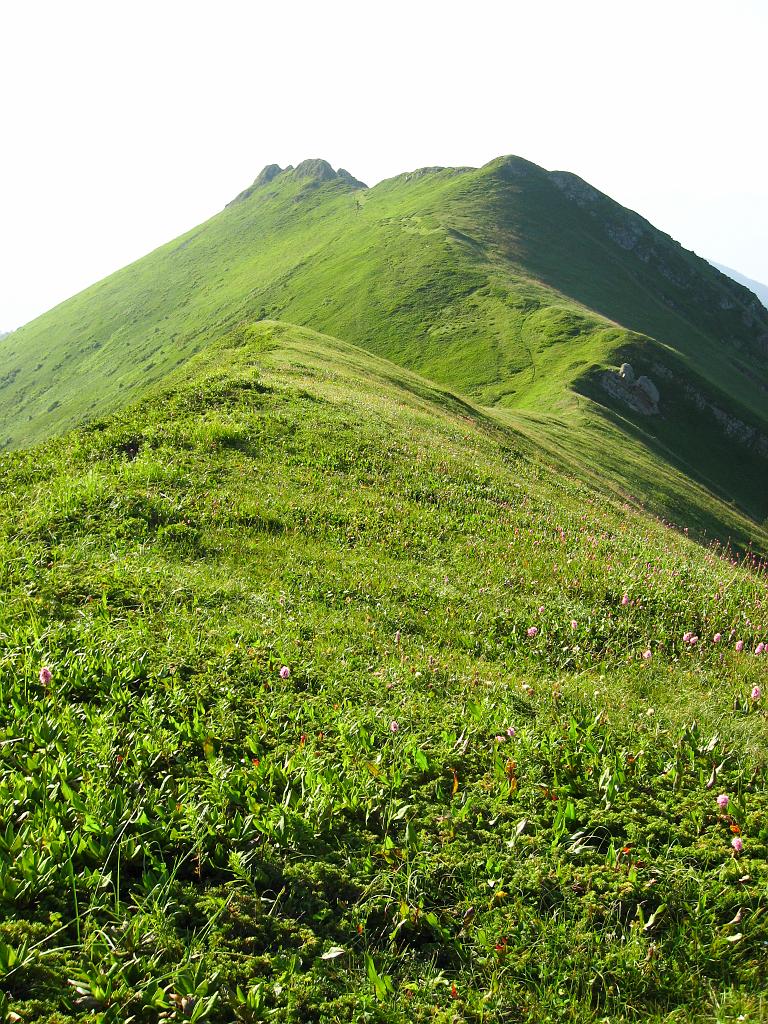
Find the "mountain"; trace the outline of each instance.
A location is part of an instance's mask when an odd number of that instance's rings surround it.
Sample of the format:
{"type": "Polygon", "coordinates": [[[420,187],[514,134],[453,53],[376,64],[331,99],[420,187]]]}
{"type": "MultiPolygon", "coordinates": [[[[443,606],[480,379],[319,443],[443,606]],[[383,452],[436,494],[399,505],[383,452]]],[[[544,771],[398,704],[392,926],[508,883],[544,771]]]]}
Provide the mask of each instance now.
{"type": "Polygon", "coordinates": [[[739,272],[723,265],[713,262],[711,264],[723,273],[752,291],[760,300],[764,307],[768,308],[768,285],[752,280],[739,272]]]}
{"type": "Polygon", "coordinates": [[[768,922],[762,910],[768,879],[768,719],[765,713],[766,567],[715,545],[705,548],[579,473],[508,423],[505,408],[488,408],[345,341],[288,323],[264,320],[228,329],[122,410],[35,447],[0,453],[0,1008],[3,1018],[39,1024],[92,1021],[323,1022],[644,1022],[764,1019],[768,922]]]}
{"type": "Polygon", "coordinates": [[[370,187],[321,160],[307,160],[294,168],[266,167],[252,184],[211,220],[67,301],[0,342],[0,434],[8,447],[28,444],[127,403],[240,323],[268,317],[314,328],[388,359],[489,408],[554,458],[701,534],[758,539],[768,506],[763,480],[768,452],[765,386],[756,370],[768,349],[768,313],[751,293],[571,173],[549,172],[518,157],[502,157],[480,168],[422,168],[370,187]],[[708,501],[690,500],[689,484],[708,501]]]}

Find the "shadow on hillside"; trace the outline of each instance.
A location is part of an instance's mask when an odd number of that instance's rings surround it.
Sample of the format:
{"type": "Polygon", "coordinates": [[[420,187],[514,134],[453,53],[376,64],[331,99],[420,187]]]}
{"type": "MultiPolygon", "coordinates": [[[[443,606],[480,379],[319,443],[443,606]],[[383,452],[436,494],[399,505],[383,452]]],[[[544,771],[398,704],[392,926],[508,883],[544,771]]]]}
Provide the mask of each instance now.
{"type": "Polygon", "coordinates": [[[606,396],[584,391],[595,402],[600,414],[614,426],[668,465],[706,490],[716,501],[724,503],[754,523],[755,531],[751,533],[726,523],[714,510],[688,501],[662,481],[640,473],[640,467],[626,462],[616,464],[616,470],[625,475],[629,484],[650,493],[662,491],[669,517],[695,534],[698,540],[729,540],[741,549],[752,548],[757,540],[761,549],[768,550],[768,546],[762,526],[767,513],[764,488],[755,485],[765,470],[765,461],[745,449],[740,453],[735,444],[730,444],[700,417],[696,423],[682,430],[673,415],[668,419],[654,418],[654,435],[624,410],[609,406],[606,396]],[[702,472],[694,459],[700,458],[702,451],[706,451],[709,465],[714,472],[702,472]]]}

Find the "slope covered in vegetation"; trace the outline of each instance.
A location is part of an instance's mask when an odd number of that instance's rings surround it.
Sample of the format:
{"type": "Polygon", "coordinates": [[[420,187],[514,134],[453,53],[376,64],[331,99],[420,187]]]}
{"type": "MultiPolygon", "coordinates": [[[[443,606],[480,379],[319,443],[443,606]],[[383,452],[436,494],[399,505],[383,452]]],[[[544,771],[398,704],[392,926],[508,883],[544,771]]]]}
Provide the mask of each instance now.
{"type": "MultiPolygon", "coordinates": [[[[605,451],[605,476],[619,484],[623,439],[633,437],[650,452],[662,507],[674,506],[674,488],[664,475],[672,466],[760,523],[768,514],[763,478],[768,444],[764,386],[757,371],[768,345],[768,313],[752,294],[575,176],[545,170],[518,158],[506,156],[479,169],[427,169],[388,180],[371,189],[320,161],[307,161],[294,169],[266,168],[253,185],[213,219],[65,303],[0,343],[0,436],[11,447],[37,440],[133,400],[190,356],[246,319],[278,318],[331,333],[422,374],[485,405],[514,410],[520,430],[546,416],[552,432],[565,415],[564,445],[605,451]],[[605,370],[627,360],[662,392],[659,407],[650,416],[603,388],[605,370]]],[[[714,528],[723,537],[727,532],[724,511],[714,528]]]]}
{"type": "Polygon", "coordinates": [[[724,549],[705,549],[541,454],[541,448],[497,416],[357,347],[288,325],[262,321],[232,330],[137,405],[32,450],[1,454],[0,773],[0,982],[6,1019],[30,1021],[487,1021],[758,1020],[764,1012],[768,814],[763,644],[768,633],[766,574],[752,558],[736,564],[724,549]]]}
{"type": "Polygon", "coordinates": [[[745,276],[738,271],[734,269],[712,261],[712,265],[727,276],[731,277],[738,282],[746,287],[755,294],[766,308],[768,308],[768,286],[762,283],[745,276]]]}

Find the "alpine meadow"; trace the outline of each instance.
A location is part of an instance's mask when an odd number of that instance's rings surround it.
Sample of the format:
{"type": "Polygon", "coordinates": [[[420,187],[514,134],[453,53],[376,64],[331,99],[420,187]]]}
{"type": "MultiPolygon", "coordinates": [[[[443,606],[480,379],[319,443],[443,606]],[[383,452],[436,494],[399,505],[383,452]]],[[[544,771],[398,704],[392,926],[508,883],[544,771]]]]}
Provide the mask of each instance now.
{"type": "Polygon", "coordinates": [[[478,168],[424,168],[368,186],[317,158],[284,169],[271,164],[215,217],[0,339],[0,1021],[61,1024],[181,1021],[349,1024],[558,1022],[719,1022],[768,1020],[768,494],[767,311],[756,295],[578,177],[508,155],[478,168]]]}

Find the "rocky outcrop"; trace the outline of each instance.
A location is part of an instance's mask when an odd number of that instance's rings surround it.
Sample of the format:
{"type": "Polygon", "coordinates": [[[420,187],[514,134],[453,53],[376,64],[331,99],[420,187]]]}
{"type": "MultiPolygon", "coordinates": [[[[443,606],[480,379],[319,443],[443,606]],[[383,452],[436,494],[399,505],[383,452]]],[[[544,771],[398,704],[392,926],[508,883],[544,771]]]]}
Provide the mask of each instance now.
{"type": "Polygon", "coordinates": [[[643,415],[651,415],[658,414],[660,397],[659,390],[651,379],[644,375],[636,378],[633,367],[628,363],[624,363],[618,371],[610,370],[604,371],[600,378],[601,385],[607,393],[643,415]]]}
{"type": "Polygon", "coordinates": [[[279,177],[289,175],[295,180],[306,182],[306,188],[313,189],[324,183],[339,180],[354,189],[367,189],[367,185],[355,178],[346,170],[340,167],[336,172],[328,162],[322,159],[306,159],[295,167],[291,165],[283,169],[278,164],[270,164],[264,167],[252,184],[227,205],[231,206],[245,201],[260,189],[269,184],[279,177]]]}
{"type": "Polygon", "coordinates": [[[638,378],[634,387],[643,393],[651,405],[657,409],[660,397],[659,390],[651,379],[644,375],[638,378]]]}
{"type": "Polygon", "coordinates": [[[258,190],[271,182],[277,177],[286,171],[292,170],[291,166],[285,169],[276,164],[267,164],[259,173],[251,186],[239,193],[230,203],[226,204],[229,207],[240,203],[246,200],[258,190]]]}
{"type": "Polygon", "coordinates": [[[298,164],[293,171],[293,176],[297,178],[302,178],[320,182],[334,180],[337,176],[337,174],[328,162],[322,159],[307,159],[298,164]]]}
{"type": "Polygon", "coordinates": [[[671,284],[670,293],[657,291],[657,298],[671,309],[689,316],[692,307],[696,312],[696,322],[706,328],[712,318],[721,318],[719,330],[723,339],[737,348],[744,348],[743,328],[758,335],[746,341],[747,346],[763,354],[768,353],[768,317],[766,309],[754,293],[740,283],[722,274],[706,261],[686,250],[668,234],[660,231],[636,212],[626,209],[582,179],[570,172],[548,171],[548,178],[568,200],[584,210],[611,241],[662,276],[671,284]]]}
{"type": "Polygon", "coordinates": [[[336,172],[328,162],[322,159],[308,159],[297,165],[291,172],[294,178],[308,181],[311,185],[316,185],[337,180],[341,180],[356,189],[368,189],[366,184],[354,178],[347,170],[340,168],[336,172]]]}
{"type": "MultiPolygon", "coordinates": [[[[655,378],[664,381],[667,394],[683,398],[695,407],[698,412],[706,414],[717,423],[726,437],[751,450],[763,458],[768,459],[768,435],[729,412],[685,377],[656,360],[650,367],[655,378]]],[[[598,379],[604,391],[640,414],[648,416],[660,413],[660,392],[655,380],[646,375],[637,376],[631,364],[624,362],[618,370],[604,370],[598,379]]]]}
{"type": "Polygon", "coordinates": [[[337,178],[344,180],[348,184],[357,189],[367,189],[368,187],[365,183],[356,178],[344,168],[339,168],[336,174],[337,178]]]}
{"type": "Polygon", "coordinates": [[[254,181],[253,186],[255,188],[268,183],[274,179],[278,175],[284,171],[278,164],[269,164],[264,167],[254,181]]]}
{"type": "Polygon", "coordinates": [[[656,361],[653,365],[653,372],[666,380],[700,412],[704,412],[714,419],[727,437],[752,450],[762,457],[768,459],[768,435],[725,410],[710,397],[704,393],[689,380],[676,375],[667,367],[656,361]]]}

